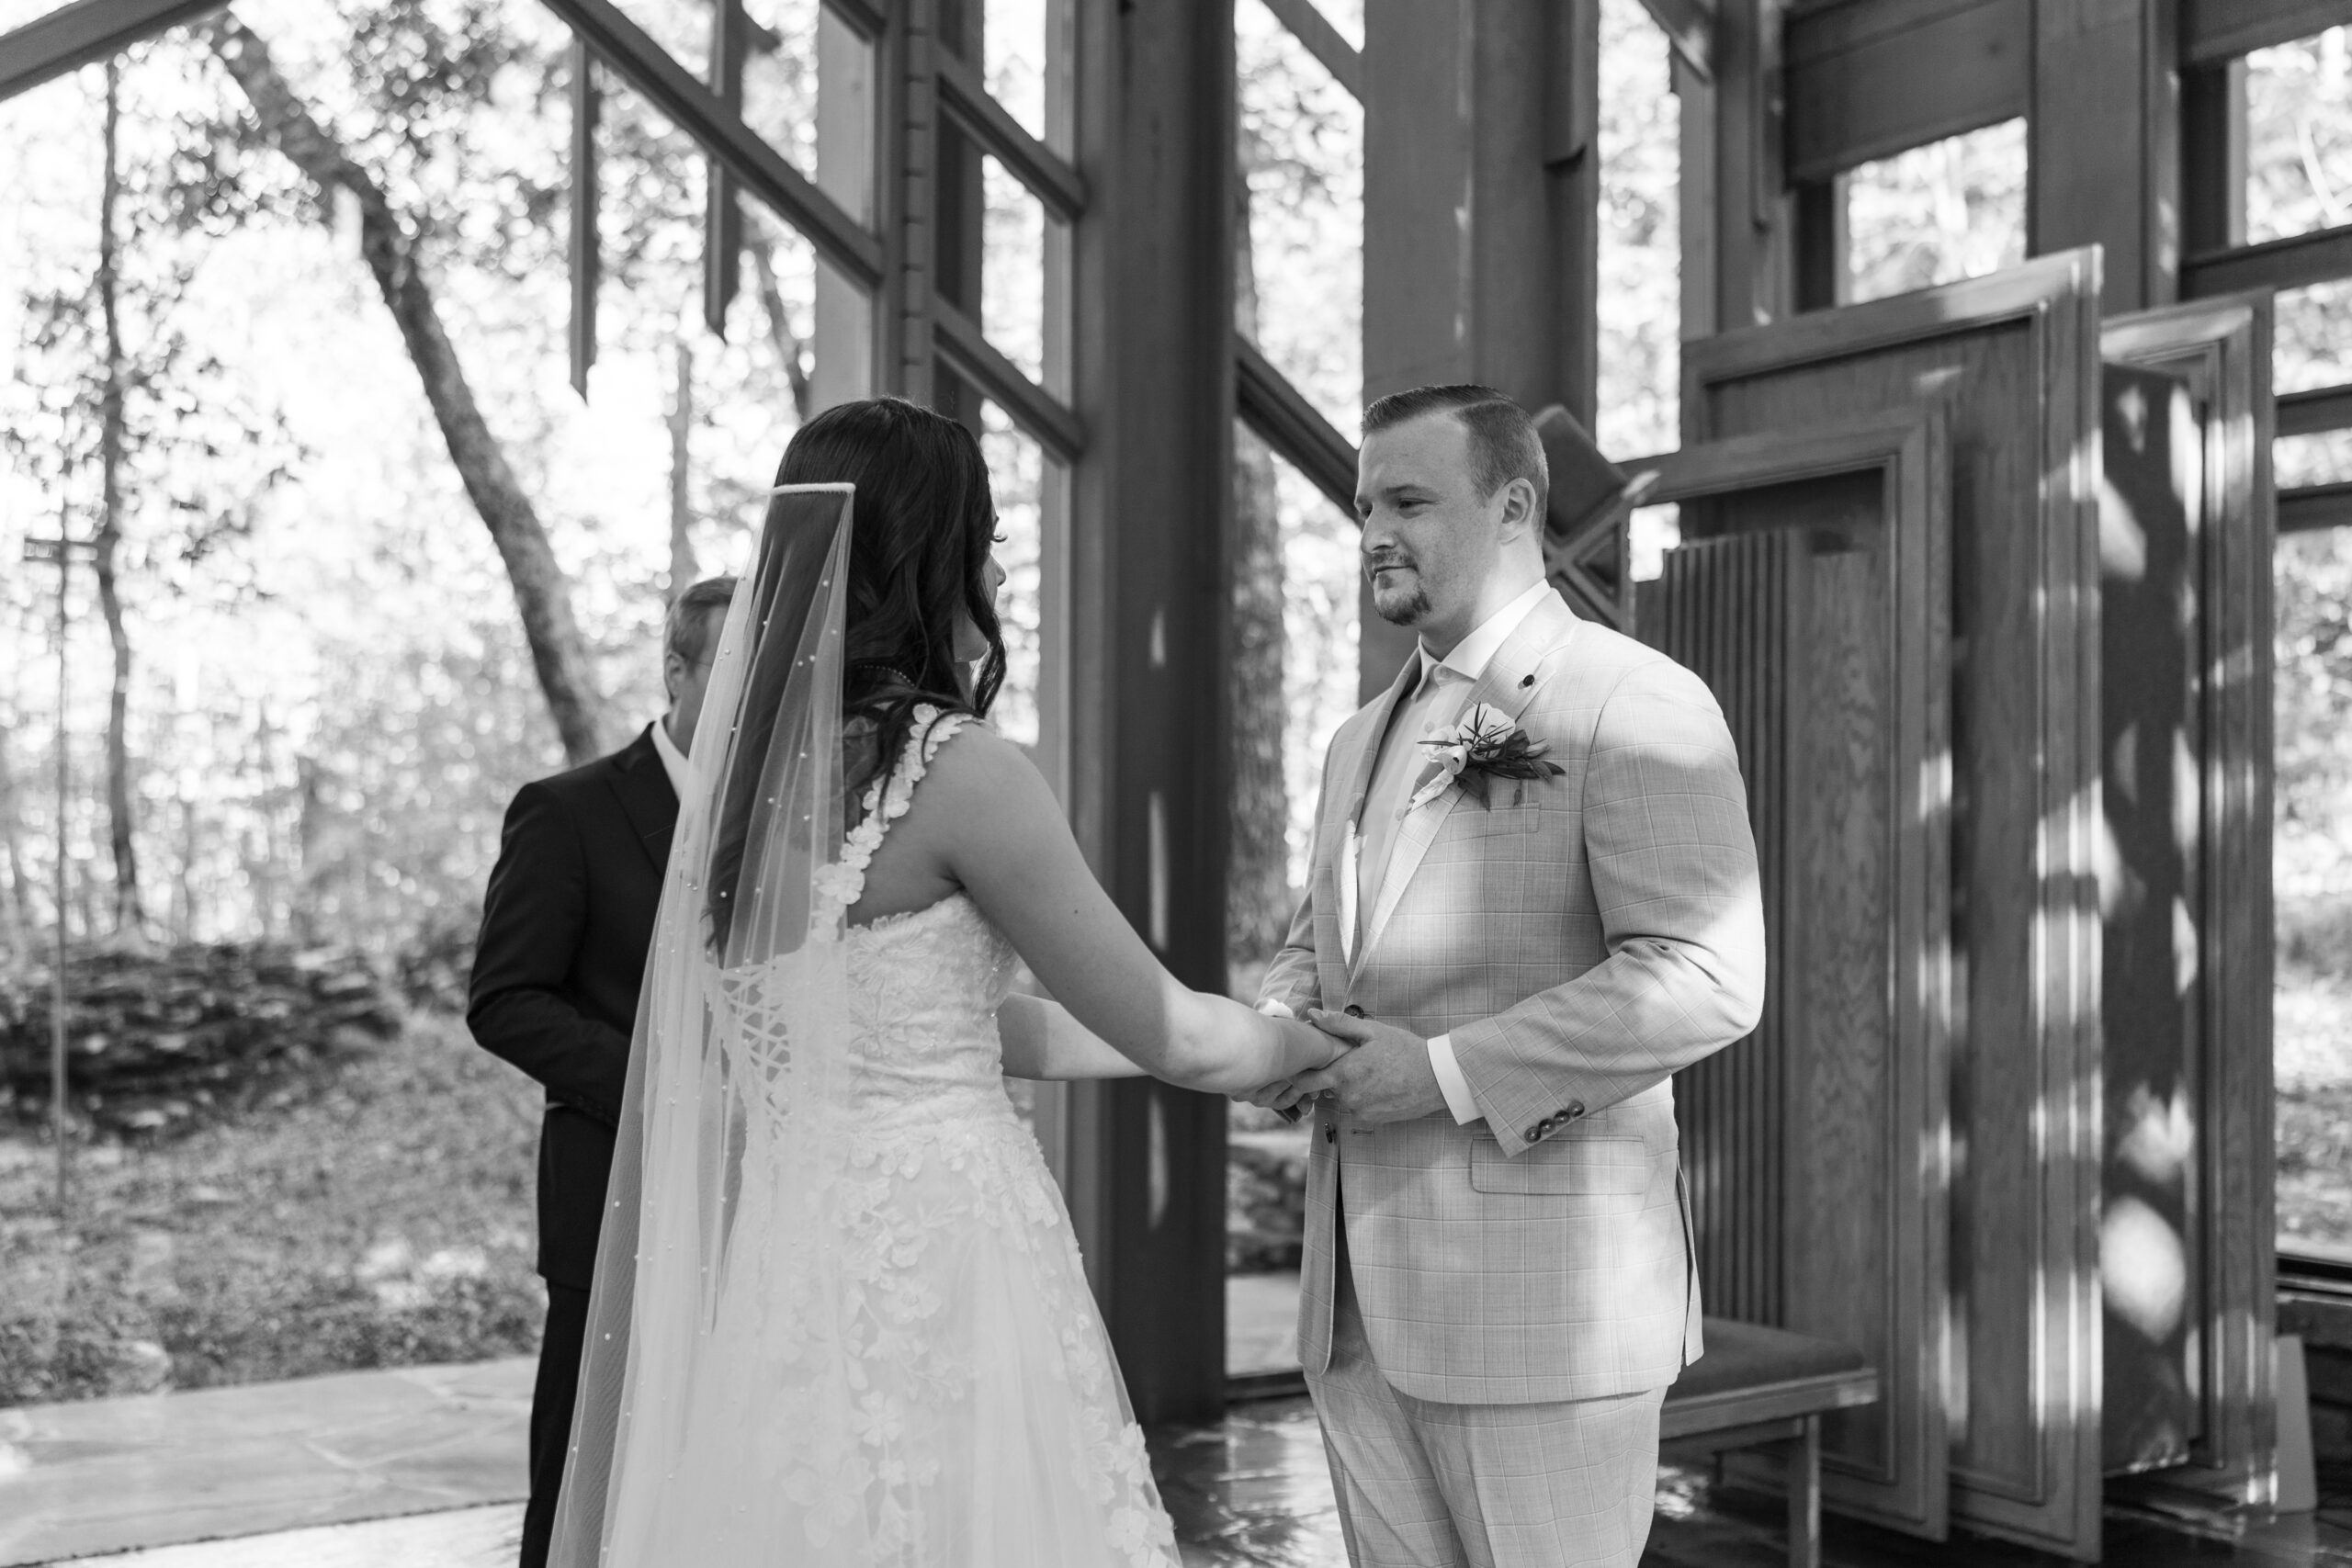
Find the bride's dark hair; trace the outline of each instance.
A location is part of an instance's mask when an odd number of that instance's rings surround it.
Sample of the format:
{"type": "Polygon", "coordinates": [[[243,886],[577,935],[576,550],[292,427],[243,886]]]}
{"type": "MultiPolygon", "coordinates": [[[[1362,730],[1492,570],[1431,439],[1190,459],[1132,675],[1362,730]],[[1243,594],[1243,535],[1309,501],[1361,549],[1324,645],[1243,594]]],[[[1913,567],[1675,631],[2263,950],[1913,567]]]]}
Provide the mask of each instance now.
{"type": "MultiPolygon", "coordinates": [[[[779,485],[847,482],[854,486],[845,628],[843,718],[852,740],[847,773],[853,806],[875,775],[897,765],[920,704],[985,717],[1003,682],[1007,657],[986,573],[997,521],[985,461],[972,432],[953,419],[903,399],[881,398],[836,405],[804,423],[788,443],[774,481],[779,485]],[[955,656],[956,626],[965,617],[981,632],[989,649],[968,678],[955,656]]],[[[714,831],[709,903],[715,944],[723,948],[758,780],[730,779],[714,831]]],[[[757,661],[743,700],[735,768],[755,774],[765,757],[788,660],[757,661]]],[[[763,529],[762,557],[751,575],[754,626],[765,622],[760,606],[775,595],[779,567],[771,558],[780,532],[763,529]]]]}

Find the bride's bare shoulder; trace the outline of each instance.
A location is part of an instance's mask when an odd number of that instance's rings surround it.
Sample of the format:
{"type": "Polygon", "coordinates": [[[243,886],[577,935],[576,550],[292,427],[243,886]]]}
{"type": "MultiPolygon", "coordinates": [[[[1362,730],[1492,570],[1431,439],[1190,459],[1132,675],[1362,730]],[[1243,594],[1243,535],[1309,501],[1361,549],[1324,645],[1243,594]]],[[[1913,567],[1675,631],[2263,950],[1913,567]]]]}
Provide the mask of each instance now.
{"type": "Polygon", "coordinates": [[[966,717],[932,757],[918,795],[927,790],[936,797],[952,797],[961,806],[1000,792],[1015,791],[1024,795],[1033,790],[1048,790],[1044,778],[1023,749],[1011,741],[983,721],[966,717]]]}

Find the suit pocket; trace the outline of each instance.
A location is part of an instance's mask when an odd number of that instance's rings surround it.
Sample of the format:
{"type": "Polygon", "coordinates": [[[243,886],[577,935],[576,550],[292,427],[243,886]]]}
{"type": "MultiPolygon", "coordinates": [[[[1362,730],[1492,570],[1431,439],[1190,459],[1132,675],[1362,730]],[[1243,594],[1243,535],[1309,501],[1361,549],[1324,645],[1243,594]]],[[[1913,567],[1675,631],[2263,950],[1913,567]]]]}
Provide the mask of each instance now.
{"type": "Polygon", "coordinates": [[[1546,1140],[1513,1159],[1490,1140],[1481,1138],[1471,1145],[1470,1175],[1472,1188],[1488,1193],[1552,1196],[1638,1196],[1647,1192],[1650,1183],[1650,1149],[1642,1139],[1560,1137],[1546,1140]]]}
{"type": "Polygon", "coordinates": [[[1455,818],[1464,822],[1464,836],[1475,838],[1532,834],[1544,825],[1545,810],[1533,800],[1533,785],[1527,785],[1528,799],[1514,803],[1514,792],[1521,788],[1519,781],[1498,779],[1488,781],[1489,801],[1484,807],[1474,799],[1464,801],[1456,809],[1455,818]]]}

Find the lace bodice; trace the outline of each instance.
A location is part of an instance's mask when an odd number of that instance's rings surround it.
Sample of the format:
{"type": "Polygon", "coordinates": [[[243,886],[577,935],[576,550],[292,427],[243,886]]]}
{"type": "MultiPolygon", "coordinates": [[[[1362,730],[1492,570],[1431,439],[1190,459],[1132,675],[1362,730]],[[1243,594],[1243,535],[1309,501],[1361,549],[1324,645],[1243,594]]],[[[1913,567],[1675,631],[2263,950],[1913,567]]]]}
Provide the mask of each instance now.
{"type": "MultiPolygon", "coordinates": [[[[1008,994],[1016,961],[1012,946],[967,896],[958,893],[920,910],[887,917],[842,932],[853,1032],[852,1113],[861,1125],[883,1130],[966,1114],[993,1116],[1003,1111],[1001,1043],[994,1014],[1008,994]]],[[[862,896],[866,867],[890,825],[905,813],[933,757],[963,724],[965,716],[918,706],[907,754],[888,781],[877,780],[863,800],[863,818],[823,879],[826,896],[843,912],[862,896]]]]}
{"type": "Polygon", "coordinates": [[[994,1115],[1005,1106],[996,1013],[1008,993],[1016,960],[1011,945],[967,897],[959,893],[926,908],[850,930],[845,936],[854,1055],[853,1115],[864,1125],[879,1129],[903,1126],[910,1119],[930,1123],[962,1113],[994,1115]]]}

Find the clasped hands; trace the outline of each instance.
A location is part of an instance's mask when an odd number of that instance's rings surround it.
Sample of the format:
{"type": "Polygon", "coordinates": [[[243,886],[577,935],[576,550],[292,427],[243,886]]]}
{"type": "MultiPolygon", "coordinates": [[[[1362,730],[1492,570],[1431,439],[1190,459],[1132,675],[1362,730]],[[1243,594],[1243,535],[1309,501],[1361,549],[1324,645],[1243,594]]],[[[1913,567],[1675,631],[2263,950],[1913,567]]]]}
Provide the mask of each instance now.
{"type": "Polygon", "coordinates": [[[1338,1051],[1323,1067],[1269,1084],[1241,1098],[1259,1107],[1283,1110],[1317,1096],[1329,1096],[1340,1110],[1361,1123],[1378,1124],[1414,1119],[1445,1109],[1446,1101],[1430,1063],[1428,1041],[1405,1030],[1363,1017],[1310,1008],[1305,1021],[1339,1043],[1338,1051]]]}

